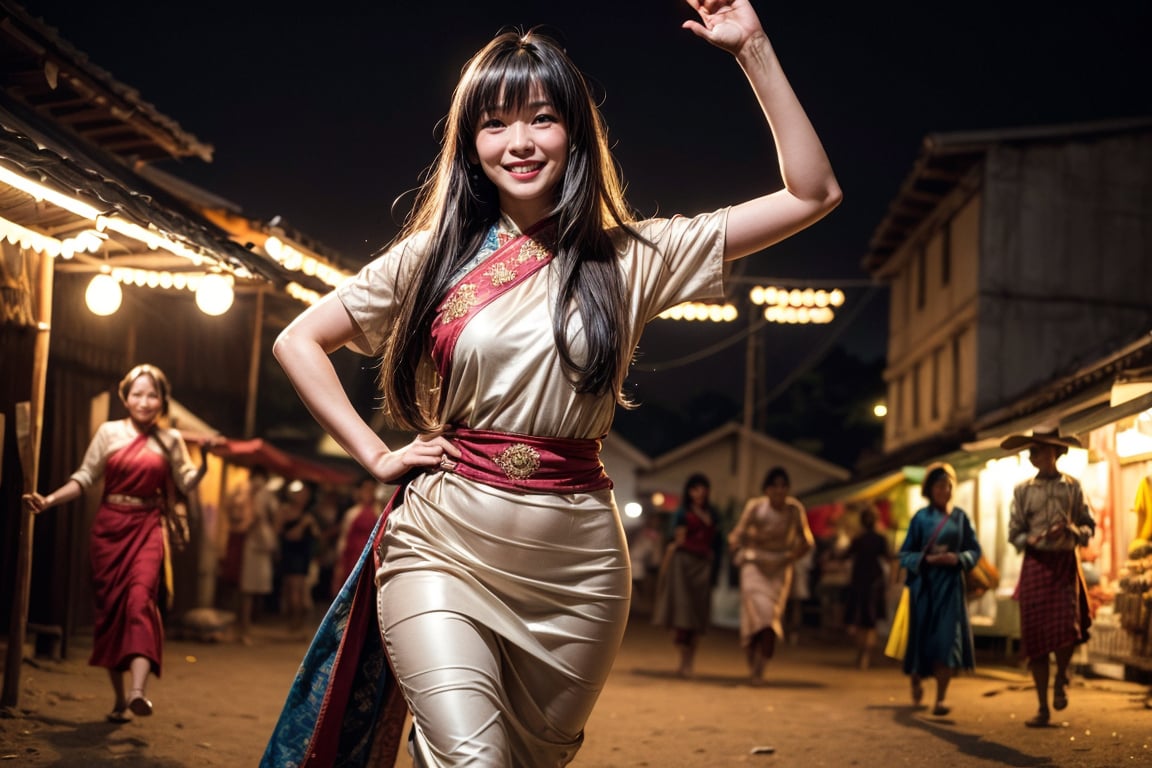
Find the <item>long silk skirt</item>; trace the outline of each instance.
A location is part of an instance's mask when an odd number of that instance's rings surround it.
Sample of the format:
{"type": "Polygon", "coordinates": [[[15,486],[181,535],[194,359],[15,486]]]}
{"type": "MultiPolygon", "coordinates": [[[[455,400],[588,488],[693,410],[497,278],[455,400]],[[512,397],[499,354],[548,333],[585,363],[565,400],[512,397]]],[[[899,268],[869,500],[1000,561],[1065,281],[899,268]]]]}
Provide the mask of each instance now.
{"type": "Polygon", "coordinates": [[[386,650],[415,722],[417,764],[431,768],[466,765],[503,766],[562,766],[571,761],[582,743],[584,725],[611,669],[627,622],[631,582],[625,539],[610,491],[573,494],[520,494],[477,484],[445,472],[415,480],[386,522],[382,566],[377,575],[379,620],[386,650]]]}
{"type": "Polygon", "coordinates": [[[102,505],[95,518],[90,535],[90,558],[95,607],[94,641],[89,664],[117,670],[127,670],[132,657],[142,656],[150,660],[152,672],[159,677],[161,671],[163,632],[157,601],[164,551],[160,514],[158,509],[113,507],[102,505]]]}

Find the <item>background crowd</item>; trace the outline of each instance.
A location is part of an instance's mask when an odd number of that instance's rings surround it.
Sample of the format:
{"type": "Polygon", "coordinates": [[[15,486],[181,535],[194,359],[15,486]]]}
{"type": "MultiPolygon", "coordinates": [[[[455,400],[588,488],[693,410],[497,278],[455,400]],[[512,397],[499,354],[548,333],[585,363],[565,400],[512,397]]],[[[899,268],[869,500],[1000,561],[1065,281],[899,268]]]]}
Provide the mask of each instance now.
{"type": "Polygon", "coordinates": [[[249,468],[247,478],[230,491],[222,511],[227,530],[219,563],[216,608],[236,612],[235,637],[240,643],[253,644],[252,623],[268,622],[285,625],[292,636],[307,637],[319,615],[323,615],[357,560],[387,499],[388,487],[365,475],[355,486],[323,485],[303,481],[269,477],[267,470],[259,465],[249,468]]]}

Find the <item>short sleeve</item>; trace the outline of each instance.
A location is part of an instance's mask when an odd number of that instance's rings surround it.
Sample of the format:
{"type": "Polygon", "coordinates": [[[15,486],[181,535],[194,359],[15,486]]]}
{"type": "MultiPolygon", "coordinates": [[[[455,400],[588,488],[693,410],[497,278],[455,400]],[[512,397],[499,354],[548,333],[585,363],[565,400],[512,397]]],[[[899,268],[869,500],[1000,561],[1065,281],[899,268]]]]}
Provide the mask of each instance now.
{"type": "Polygon", "coordinates": [[[360,335],[346,345],[353,350],[363,355],[375,355],[380,352],[394,319],[403,286],[410,282],[424,254],[428,237],[422,233],[401,241],[367,264],[356,274],[336,288],[336,295],[360,330],[360,335]]]}
{"type": "Polygon", "coordinates": [[[713,212],[691,217],[676,216],[668,219],[652,219],[640,222],[636,226],[641,240],[630,239],[620,242],[624,265],[637,318],[643,323],[651,320],[664,311],[682,302],[723,297],[724,263],[723,259],[728,207],[713,212]]]}

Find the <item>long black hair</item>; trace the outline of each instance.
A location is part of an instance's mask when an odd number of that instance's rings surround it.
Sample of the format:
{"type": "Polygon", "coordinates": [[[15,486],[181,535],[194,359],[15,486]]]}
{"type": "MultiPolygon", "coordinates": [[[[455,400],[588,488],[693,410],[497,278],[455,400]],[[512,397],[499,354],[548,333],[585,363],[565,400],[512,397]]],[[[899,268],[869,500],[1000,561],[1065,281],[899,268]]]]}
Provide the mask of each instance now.
{"type": "Polygon", "coordinates": [[[425,255],[400,297],[398,319],[385,342],[380,380],[385,409],[399,427],[424,431],[438,428],[439,403],[429,361],[430,331],[438,305],[452,285],[453,274],[477,251],[491,226],[500,218],[498,190],[473,163],[477,127],[483,114],[497,104],[515,110],[530,102],[535,87],[546,95],[566,125],[569,139],[569,156],[553,212],[557,225],[554,250],[559,289],[553,313],[553,332],[559,354],[577,392],[601,395],[611,392],[624,405],[628,403],[619,388],[631,353],[628,335],[628,297],[608,229],[613,225],[635,238],[634,217],[623,196],[622,184],[609,149],[606,129],[584,77],[556,41],[535,31],[502,33],[470,59],[456,88],[445,124],[440,155],[421,188],[400,239],[426,232],[425,255]],[[586,353],[576,356],[566,333],[573,307],[583,323],[586,353]]]}

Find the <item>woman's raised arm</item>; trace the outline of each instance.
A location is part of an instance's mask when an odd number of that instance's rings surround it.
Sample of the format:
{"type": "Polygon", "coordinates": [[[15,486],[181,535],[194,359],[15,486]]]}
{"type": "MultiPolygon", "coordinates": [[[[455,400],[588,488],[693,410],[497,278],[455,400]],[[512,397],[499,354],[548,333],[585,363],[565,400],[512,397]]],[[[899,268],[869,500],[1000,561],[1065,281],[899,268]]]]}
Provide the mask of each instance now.
{"type": "Polygon", "coordinates": [[[772,46],[748,0],[686,0],[700,15],[700,21],[686,21],[683,27],[734,56],[744,71],[763,110],[774,138],[784,189],[734,206],[729,214],[725,247],[725,260],[737,259],[763,249],[796,233],[822,218],[840,202],[842,193],[821,142],[783,72],[772,46]]]}

